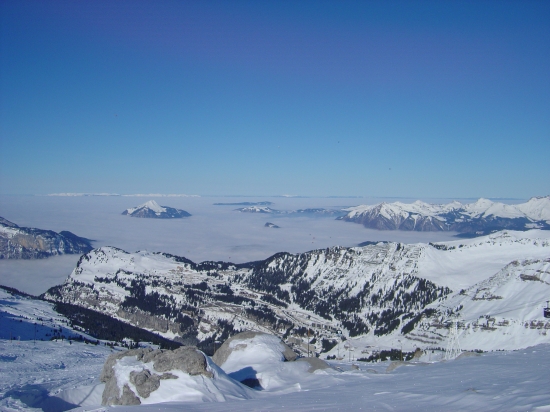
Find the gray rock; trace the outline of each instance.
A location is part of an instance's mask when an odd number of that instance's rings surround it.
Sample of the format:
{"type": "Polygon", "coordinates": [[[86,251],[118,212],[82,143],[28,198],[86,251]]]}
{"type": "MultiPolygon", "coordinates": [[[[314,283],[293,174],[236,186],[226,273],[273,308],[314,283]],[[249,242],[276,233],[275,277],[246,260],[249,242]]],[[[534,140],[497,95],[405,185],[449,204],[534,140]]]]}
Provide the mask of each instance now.
{"type": "Polygon", "coordinates": [[[179,378],[175,375],[171,373],[163,373],[160,377],[161,380],[172,379],[177,379],[179,378]]]}
{"type": "Polygon", "coordinates": [[[113,354],[106,361],[99,379],[106,384],[102,397],[102,405],[139,405],[141,402],[139,397],[146,398],[160,387],[160,380],[175,379],[179,377],[167,371],[178,370],[191,375],[204,375],[211,378],[213,374],[206,369],[208,365],[204,354],[193,347],[181,347],[173,351],[167,350],[154,350],[150,348],[141,348],[113,354]],[[135,356],[137,360],[143,362],[144,366],[143,370],[130,372],[129,380],[135,387],[138,393],[139,398],[126,383],[124,386],[121,395],[114,369],[115,364],[121,359],[128,356],[135,356]],[[151,371],[144,365],[153,362],[153,367],[151,371]]]}
{"type": "Polygon", "coordinates": [[[123,388],[123,392],[119,402],[118,404],[123,405],[140,405],[141,401],[129,387],[126,383],[123,388]]]}
{"type": "Polygon", "coordinates": [[[191,375],[197,375],[201,374],[210,377],[213,375],[207,370],[207,363],[203,354],[193,347],[181,347],[172,351],[153,351],[144,356],[143,361],[145,363],[154,362],[153,365],[156,372],[166,372],[172,370],[180,370],[191,375]]]}
{"type": "Polygon", "coordinates": [[[117,360],[121,359],[127,356],[136,356],[139,361],[148,353],[152,352],[154,350],[150,348],[140,348],[121,352],[117,352],[110,355],[105,363],[100,376],[100,381],[105,383],[109,381],[114,376],[113,367],[117,360]]]}
{"type": "MultiPolygon", "coordinates": [[[[247,343],[240,343],[238,342],[248,340],[260,335],[265,335],[274,336],[260,332],[248,331],[244,331],[233,336],[224,342],[216,352],[212,358],[213,361],[218,365],[225,363],[231,353],[235,350],[241,350],[247,347],[247,343]],[[235,341],[236,343],[232,349],[230,344],[235,341]]],[[[282,341],[280,341],[282,348],[282,354],[286,362],[287,361],[294,361],[297,357],[296,353],[282,341]]]]}
{"type": "Polygon", "coordinates": [[[147,398],[153,391],[157,390],[160,386],[160,379],[159,375],[153,374],[147,369],[145,369],[140,372],[132,371],[130,374],[130,382],[133,383],[140,397],[147,398]]]}

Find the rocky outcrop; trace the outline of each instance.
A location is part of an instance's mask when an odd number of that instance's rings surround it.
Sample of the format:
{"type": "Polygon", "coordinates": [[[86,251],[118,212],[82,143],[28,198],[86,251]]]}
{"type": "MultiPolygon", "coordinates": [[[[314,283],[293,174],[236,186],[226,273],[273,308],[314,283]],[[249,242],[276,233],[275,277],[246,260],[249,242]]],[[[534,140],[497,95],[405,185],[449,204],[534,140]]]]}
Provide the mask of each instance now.
{"type": "Polygon", "coordinates": [[[102,397],[102,405],[138,405],[160,387],[162,380],[173,379],[178,379],[177,375],[171,372],[179,371],[191,376],[202,375],[211,378],[212,374],[208,369],[208,364],[204,354],[193,347],[181,347],[175,350],[154,350],[150,348],[141,348],[113,354],[106,361],[99,379],[106,384],[102,397]],[[123,360],[129,357],[135,357],[136,362],[131,363],[131,367],[125,366],[123,360]]]}
{"type": "Polygon", "coordinates": [[[86,253],[92,250],[91,240],[80,237],[68,231],[62,231],[59,233],[49,230],[45,230],[33,228],[20,227],[14,223],[0,217],[0,259],[39,259],[57,255],[68,254],[79,254],[86,253]]]}

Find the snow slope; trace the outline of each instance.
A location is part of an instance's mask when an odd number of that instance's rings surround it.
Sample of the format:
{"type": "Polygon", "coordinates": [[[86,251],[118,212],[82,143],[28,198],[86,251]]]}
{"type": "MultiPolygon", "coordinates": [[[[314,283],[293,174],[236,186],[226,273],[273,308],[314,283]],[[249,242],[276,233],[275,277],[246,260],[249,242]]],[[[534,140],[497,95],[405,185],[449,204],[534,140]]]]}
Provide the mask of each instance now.
{"type": "MultiPolygon", "coordinates": [[[[275,366],[288,364],[276,359],[262,361],[254,349],[249,354],[233,360],[231,369],[253,367],[260,368],[270,364],[263,372],[278,380],[272,390],[249,391],[249,400],[237,393],[233,382],[227,377],[227,385],[220,384],[205,399],[200,399],[191,392],[179,394],[187,401],[166,401],[177,398],[178,394],[166,388],[157,400],[162,402],[135,407],[125,406],[108,407],[99,405],[103,388],[97,380],[106,357],[111,353],[108,347],[67,341],[47,342],[26,340],[12,341],[0,338],[0,410],[8,412],[42,410],[48,412],[61,412],[80,405],[76,411],[126,412],[193,411],[230,411],[243,412],[263,410],[368,410],[429,411],[452,410],[487,411],[550,411],[550,393],[547,389],[547,366],[550,362],[550,344],[544,344],[517,351],[499,351],[464,357],[449,362],[370,363],[330,362],[335,369],[321,370],[308,373],[298,367],[291,373],[275,366]]],[[[16,308],[21,307],[21,319],[33,314],[54,315],[48,311],[49,304],[32,299],[20,298],[13,299],[3,291],[0,297],[4,306],[8,302],[13,316],[17,315],[16,308]]],[[[526,276],[543,276],[536,271],[548,268],[532,262],[527,264],[531,271],[526,276]]],[[[492,287],[503,279],[514,278],[505,270],[486,285],[492,287]]],[[[221,375],[226,375],[222,369],[209,362],[210,367],[221,375]]],[[[494,288],[491,292],[505,293],[494,288]]],[[[257,348],[264,347],[259,341],[257,348]]],[[[31,330],[25,336],[32,336],[31,330]]]]}
{"type": "Polygon", "coordinates": [[[437,336],[448,335],[444,331],[446,327],[440,324],[438,319],[459,319],[460,341],[462,348],[470,350],[491,348],[514,349],[536,344],[550,342],[550,320],[543,317],[543,309],[550,298],[550,256],[545,258],[517,260],[510,263],[488,278],[450,296],[442,302],[437,302],[427,307],[437,311],[436,316],[424,319],[409,336],[405,334],[405,338],[415,340],[420,336],[426,342],[432,339],[435,347],[437,344],[437,336]]]}
{"type": "Polygon", "coordinates": [[[550,345],[540,345],[526,350],[511,352],[496,352],[439,363],[408,363],[386,374],[390,362],[374,364],[357,363],[359,369],[352,369],[350,363],[332,363],[344,372],[316,372],[307,385],[300,385],[294,392],[280,393],[261,392],[256,399],[218,403],[187,404],[173,403],[155,405],[104,407],[101,411],[125,412],[130,411],[154,412],[163,411],[211,411],[215,412],[282,411],[388,410],[393,411],[455,411],[459,410],[478,411],[550,411],[550,393],[547,389],[547,366],[550,362],[550,345]]]}
{"type": "Polygon", "coordinates": [[[69,342],[66,338],[80,336],[91,339],[88,335],[69,327],[67,319],[55,312],[51,303],[9,293],[0,287],[0,410],[5,411],[41,410],[48,411],[63,411],[85,403],[100,404],[102,390],[98,377],[107,356],[111,353],[111,349],[104,345],[97,345],[74,341],[69,342]],[[49,339],[62,336],[65,338],[53,341],[49,339]]]}
{"type": "Polygon", "coordinates": [[[468,287],[491,276],[513,260],[528,258],[541,258],[550,257],[550,231],[532,230],[527,232],[511,231],[503,231],[472,239],[433,243],[433,247],[420,246],[422,251],[418,260],[418,276],[432,281],[437,284],[445,285],[455,291],[468,287]]]}

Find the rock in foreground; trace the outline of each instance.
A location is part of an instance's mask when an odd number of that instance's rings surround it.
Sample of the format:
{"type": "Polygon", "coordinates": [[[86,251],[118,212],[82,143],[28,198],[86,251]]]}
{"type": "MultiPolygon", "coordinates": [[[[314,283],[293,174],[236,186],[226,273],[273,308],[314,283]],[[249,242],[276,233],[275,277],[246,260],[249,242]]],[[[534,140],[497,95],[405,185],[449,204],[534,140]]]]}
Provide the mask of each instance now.
{"type": "Polygon", "coordinates": [[[157,403],[174,401],[187,402],[224,401],[228,399],[249,399],[248,389],[227,377],[221,370],[211,363],[205,355],[194,347],[181,347],[175,350],[154,350],[150,348],[142,348],[114,354],[107,359],[100,377],[101,381],[105,383],[105,387],[102,397],[102,405],[133,405],[157,403]]]}

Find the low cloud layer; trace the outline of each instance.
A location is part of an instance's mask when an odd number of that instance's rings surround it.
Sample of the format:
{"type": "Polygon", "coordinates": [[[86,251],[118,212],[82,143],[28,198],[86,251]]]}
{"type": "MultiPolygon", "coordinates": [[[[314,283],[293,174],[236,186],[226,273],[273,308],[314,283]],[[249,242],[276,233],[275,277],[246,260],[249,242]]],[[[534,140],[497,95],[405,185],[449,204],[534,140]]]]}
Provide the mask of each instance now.
{"type": "MultiPolygon", "coordinates": [[[[333,246],[354,246],[363,241],[398,241],[408,243],[450,240],[454,233],[442,232],[425,233],[369,230],[358,224],[337,221],[332,217],[293,217],[237,212],[232,205],[220,206],[213,203],[271,201],[277,210],[291,210],[307,208],[340,208],[365,203],[376,203],[380,199],[329,198],[235,198],[193,197],[155,198],[160,205],[183,209],[191,213],[191,217],[180,219],[144,219],[128,217],[120,214],[126,209],[143,203],[143,198],[121,197],[82,197],[0,196],[0,215],[19,225],[57,231],[68,230],[80,236],[95,240],[94,246],[115,246],[131,252],[141,250],[164,252],[186,257],[196,262],[208,260],[221,260],[239,263],[264,259],[278,252],[284,251],[295,253],[333,246]],[[275,223],[280,229],[264,227],[267,221],[275,223]]],[[[0,261],[1,283],[34,294],[44,292],[48,287],[61,283],[68,275],[78,260],[78,255],[34,261],[0,261]]]]}

